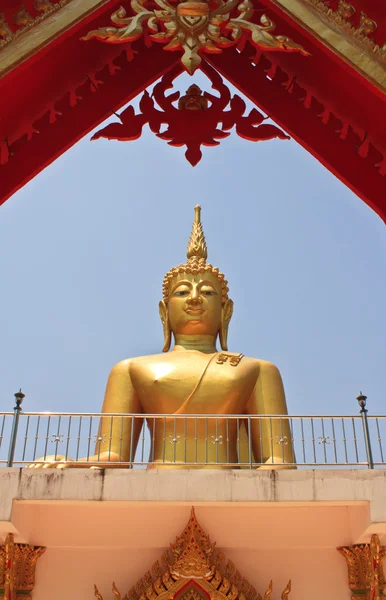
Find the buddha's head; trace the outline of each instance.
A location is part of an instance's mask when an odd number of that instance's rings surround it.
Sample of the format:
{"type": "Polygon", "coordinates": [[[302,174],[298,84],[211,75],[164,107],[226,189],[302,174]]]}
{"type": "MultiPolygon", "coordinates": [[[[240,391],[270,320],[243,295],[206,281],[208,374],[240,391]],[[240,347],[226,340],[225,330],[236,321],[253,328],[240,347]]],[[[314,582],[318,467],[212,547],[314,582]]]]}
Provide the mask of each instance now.
{"type": "Polygon", "coordinates": [[[159,304],[160,315],[164,330],[164,353],[169,350],[171,343],[171,334],[178,335],[202,335],[219,336],[222,350],[227,350],[227,340],[228,328],[233,310],[233,302],[228,297],[228,286],[223,274],[217,268],[206,262],[207,256],[207,248],[200,218],[200,207],[196,206],[193,227],[187,251],[187,262],[171,269],[165,276],[163,283],[163,299],[159,304]]]}

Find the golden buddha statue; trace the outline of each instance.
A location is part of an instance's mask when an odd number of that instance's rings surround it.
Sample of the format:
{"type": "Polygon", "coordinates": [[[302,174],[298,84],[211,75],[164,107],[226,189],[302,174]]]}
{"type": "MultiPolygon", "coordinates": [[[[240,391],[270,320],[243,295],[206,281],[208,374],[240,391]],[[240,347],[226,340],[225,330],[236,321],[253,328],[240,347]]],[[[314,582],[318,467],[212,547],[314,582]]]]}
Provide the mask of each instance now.
{"type": "MultiPolygon", "coordinates": [[[[228,352],[227,344],[228,328],[233,313],[233,302],[228,296],[227,282],[220,270],[207,262],[207,249],[200,218],[200,207],[196,206],[193,228],[187,251],[187,262],[171,269],[163,280],[163,298],[158,305],[164,333],[163,353],[124,360],[113,367],[108,380],[102,412],[116,414],[101,418],[95,455],[87,458],[88,466],[111,467],[127,466],[133,463],[140,432],[145,418],[150,432],[150,467],[213,468],[233,468],[244,462],[264,468],[291,468],[294,462],[288,419],[248,419],[247,415],[288,415],[280,372],[272,363],[228,352]],[[218,337],[222,352],[215,349],[218,337]],[[136,418],[118,415],[137,414],[136,418]],[[101,444],[108,440],[108,447],[101,444]],[[170,352],[173,337],[174,345],[170,352]]],[[[79,466],[62,456],[48,456],[43,468],[79,466]]],[[[31,467],[43,466],[38,460],[31,467]]]]}

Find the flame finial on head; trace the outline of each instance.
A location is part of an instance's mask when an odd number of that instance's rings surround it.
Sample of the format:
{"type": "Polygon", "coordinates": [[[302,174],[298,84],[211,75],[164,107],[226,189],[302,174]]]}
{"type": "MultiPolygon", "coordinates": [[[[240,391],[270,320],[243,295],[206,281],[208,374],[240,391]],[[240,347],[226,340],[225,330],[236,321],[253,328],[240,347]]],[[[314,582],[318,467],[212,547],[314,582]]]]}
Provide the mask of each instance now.
{"type": "Polygon", "coordinates": [[[227,281],[224,277],[224,274],[219,272],[219,269],[206,262],[208,254],[207,247],[201,221],[201,208],[198,204],[195,208],[195,216],[191,234],[187,250],[187,262],[171,269],[164,277],[163,286],[163,300],[167,303],[169,299],[169,286],[174,277],[181,273],[196,275],[200,273],[211,272],[218,280],[221,284],[222,292],[222,303],[224,304],[228,298],[228,290],[227,281]]]}
{"type": "Polygon", "coordinates": [[[191,234],[187,250],[187,256],[188,260],[200,259],[204,259],[205,262],[208,256],[206,243],[201,221],[201,207],[197,204],[194,209],[195,211],[195,215],[191,234]]]}

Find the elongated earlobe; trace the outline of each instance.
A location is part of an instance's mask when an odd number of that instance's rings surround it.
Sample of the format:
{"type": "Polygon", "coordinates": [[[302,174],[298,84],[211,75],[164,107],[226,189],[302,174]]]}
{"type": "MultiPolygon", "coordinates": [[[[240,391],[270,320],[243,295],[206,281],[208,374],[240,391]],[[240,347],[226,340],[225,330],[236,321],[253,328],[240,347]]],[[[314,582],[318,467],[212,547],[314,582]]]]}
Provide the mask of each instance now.
{"type": "Polygon", "coordinates": [[[222,323],[221,326],[219,333],[220,344],[221,348],[224,352],[228,350],[227,342],[228,330],[228,326],[222,323]]]}
{"type": "Polygon", "coordinates": [[[170,348],[171,344],[171,330],[168,315],[168,311],[166,303],[163,301],[159,301],[159,312],[163,328],[164,337],[164,341],[163,352],[168,352],[170,348]]]}
{"type": "Polygon", "coordinates": [[[220,331],[219,330],[220,345],[222,350],[227,351],[228,349],[227,342],[229,323],[231,319],[233,312],[233,300],[228,299],[225,303],[222,309],[220,331]]]}

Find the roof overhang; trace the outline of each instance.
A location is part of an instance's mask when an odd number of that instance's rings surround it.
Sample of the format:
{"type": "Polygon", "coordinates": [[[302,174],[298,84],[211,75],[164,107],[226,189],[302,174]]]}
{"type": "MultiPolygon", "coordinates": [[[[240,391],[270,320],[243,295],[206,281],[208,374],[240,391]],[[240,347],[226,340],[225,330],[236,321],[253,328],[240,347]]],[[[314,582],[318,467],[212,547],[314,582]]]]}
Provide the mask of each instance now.
{"type": "MultiPolygon", "coordinates": [[[[386,65],[385,52],[380,45],[345,20],[319,0],[256,0],[256,20],[265,12],[276,22],[278,34],[288,35],[310,51],[311,57],[279,52],[258,55],[248,44],[242,53],[227,48],[220,55],[205,55],[207,60],[227,79],[256,104],[386,220],[386,65]]],[[[165,52],[161,46],[142,39],[131,45],[105,44],[96,40],[85,42],[80,39],[92,29],[109,25],[111,13],[122,3],[114,0],[52,0],[51,8],[40,14],[30,10],[30,21],[16,30],[14,23],[9,40],[3,32],[0,18],[0,107],[0,204],[91,130],[179,62],[180,52],[165,52]]],[[[5,20],[21,21],[11,16],[17,0],[3,0],[6,4],[5,20]]],[[[49,4],[47,0],[26,0],[27,8],[49,4]]],[[[386,14],[382,22],[377,14],[380,35],[386,34],[386,14]]],[[[371,0],[352,0],[358,6],[371,0]]]]}

